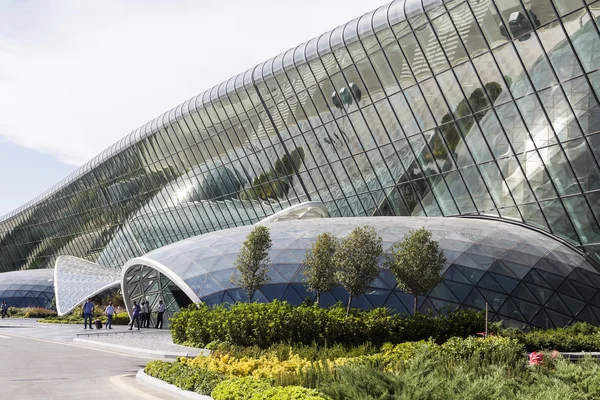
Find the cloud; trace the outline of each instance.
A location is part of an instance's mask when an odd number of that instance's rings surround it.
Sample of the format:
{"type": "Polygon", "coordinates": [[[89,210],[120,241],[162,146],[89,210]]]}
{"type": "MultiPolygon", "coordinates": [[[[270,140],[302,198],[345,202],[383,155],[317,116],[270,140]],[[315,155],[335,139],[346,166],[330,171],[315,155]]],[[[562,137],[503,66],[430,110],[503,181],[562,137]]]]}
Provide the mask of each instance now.
{"type": "Polygon", "coordinates": [[[382,3],[363,0],[296,1],[285,0],[274,2],[267,0],[246,1],[226,0],[219,2],[197,1],[144,1],[140,0],[89,2],[76,0],[51,2],[0,0],[0,101],[0,135],[19,145],[49,154],[64,162],[80,165],[139,126],[189,98],[273,56],[375,8],[382,3]]]}

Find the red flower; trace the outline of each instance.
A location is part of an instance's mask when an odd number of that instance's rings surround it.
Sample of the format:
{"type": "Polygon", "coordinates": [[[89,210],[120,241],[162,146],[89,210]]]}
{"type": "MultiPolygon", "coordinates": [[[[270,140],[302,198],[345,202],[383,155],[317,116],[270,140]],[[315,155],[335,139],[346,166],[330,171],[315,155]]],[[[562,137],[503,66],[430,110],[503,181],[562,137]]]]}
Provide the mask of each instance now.
{"type": "Polygon", "coordinates": [[[534,351],[529,356],[529,365],[540,365],[543,363],[543,359],[544,357],[543,353],[538,353],[534,351]]]}

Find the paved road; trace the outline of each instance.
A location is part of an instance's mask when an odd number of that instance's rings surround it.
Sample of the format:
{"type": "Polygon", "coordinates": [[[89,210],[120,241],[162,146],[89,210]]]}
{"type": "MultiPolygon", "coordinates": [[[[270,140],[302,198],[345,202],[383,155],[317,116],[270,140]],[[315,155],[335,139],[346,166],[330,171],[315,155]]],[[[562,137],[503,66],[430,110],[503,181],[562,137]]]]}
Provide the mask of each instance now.
{"type": "Polygon", "coordinates": [[[106,400],[127,399],[174,399],[176,398],[139,383],[133,375],[149,361],[149,358],[124,355],[111,351],[90,349],[71,343],[19,335],[19,330],[31,330],[24,326],[0,324],[0,399],[23,400],[37,399],[44,400],[59,399],[63,400],[100,399],[106,400]]]}

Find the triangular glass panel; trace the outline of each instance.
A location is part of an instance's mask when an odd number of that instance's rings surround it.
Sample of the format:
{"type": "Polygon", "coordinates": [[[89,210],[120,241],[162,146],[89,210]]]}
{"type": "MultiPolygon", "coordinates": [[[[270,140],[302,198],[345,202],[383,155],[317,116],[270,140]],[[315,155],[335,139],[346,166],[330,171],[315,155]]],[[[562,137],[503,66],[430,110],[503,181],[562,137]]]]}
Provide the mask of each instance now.
{"type": "Polygon", "coordinates": [[[234,303],[237,302],[248,302],[248,297],[244,290],[240,289],[228,289],[228,293],[234,301],[234,303]]]}
{"type": "Polygon", "coordinates": [[[567,265],[551,259],[547,258],[542,258],[535,264],[535,268],[541,270],[561,276],[567,276],[571,272],[572,268],[567,265]]]}
{"type": "Polygon", "coordinates": [[[203,302],[210,306],[220,304],[222,303],[222,301],[224,293],[223,292],[211,295],[202,298],[202,302],[203,302]]]}
{"type": "Polygon", "coordinates": [[[585,305],[587,306],[583,308],[580,313],[576,315],[576,319],[579,321],[583,321],[597,326],[600,325],[600,321],[595,314],[592,309],[590,305],[585,305]]]}
{"type": "Polygon", "coordinates": [[[405,306],[398,298],[394,292],[391,292],[385,303],[385,307],[390,308],[388,309],[392,310],[397,313],[402,313],[411,314],[407,308],[405,306]]]}
{"type": "MultiPolygon", "coordinates": [[[[413,312],[414,296],[395,290],[394,293],[402,304],[403,304],[404,307],[411,315],[413,312]]],[[[423,298],[421,297],[420,296],[418,304],[421,305],[423,298]]]]}
{"type": "MultiPolygon", "coordinates": [[[[451,265],[444,273],[445,280],[448,280],[461,283],[468,284],[474,283],[472,282],[461,272],[460,271],[457,266],[451,265]]],[[[468,269],[468,271],[478,271],[480,270],[468,269]]]]}
{"type": "Polygon", "coordinates": [[[337,286],[332,289],[331,294],[335,299],[343,304],[347,304],[348,298],[348,294],[344,288],[340,286],[337,286]]]}
{"type": "Polygon", "coordinates": [[[556,293],[554,294],[553,294],[545,305],[545,307],[570,316],[570,312],[568,308],[565,304],[562,298],[556,293]]]}
{"type": "Polygon", "coordinates": [[[268,284],[261,287],[261,291],[266,298],[270,302],[274,300],[281,300],[288,286],[287,284],[268,284]]]}
{"type": "Polygon", "coordinates": [[[492,274],[486,273],[480,280],[477,284],[476,286],[480,288],[483,288],[493,290],[499,292],[505,292],[505,291],[504,287],[499,284],[494,278],[492,274]]]}
{"type": "Polygon", "coordinates": [[[530,283],[525,284],[537,299],[537,302],[541,304],[545,304],[550,297],[554,292],[554,290],[545,287],[541,287],[530,283]]]}
{"type": "Polygon", "coordinates": [[[531,292],[523,282],[520,282],[511,294],[512,297],[518,298],[526,301],[532,303],[536,303],[540,302],[538,300],[531,292]]]}
{"type": "Polygon", "coordinates": [[[418,307],[419,312],[422,313],[427,313],[431,312],[431,314],[435,316],[438,315],[438,311],[432,302],[427,297],[423,302],[421,298],[419,298],[418,307]]]}
{"type": "Polygon", "coordinates": [[[476,269],[486,270],[489,266],[481,265],[479,264],[472,256],[465,252],[459,258],[455,260],[453,264],[459,266],[476,269]]]}
{"type": "Polygon", "coordinates": [[[536,269],[531,269],[527,275],[523,278],[523,281],[535,284],[541,286],[549,288],[551,288],[550,284],[544,279],[536,269]]]}
{"type": "Polygon", "coordinates": [[[289,281],[283,278],[277,271],[272,268],[268,268],[267,274],[270,279],[270,283],[274,284],[277,283],[288,283],[289,281]]]}
{"type": "Polygon", "coordinates": [[[543,270],[535,269],[553,289],[557,289],[562,283],[565,278],[566,277],[551,273],[543,270]]]}
{"type": "Polygon", "coordinates": [[[522,314],[526,317],[527,321],[531,320],[540,309],[542,307],[541,305],[537,305],[529,302],[514,298],[515,299],[513,299],[515,303],[519,308],[522,314]]]}
{"type": "Polygon", "coordinates": [[[218,271],[215,271],[209,274],[224,288],[228,288],[232,285],[231,280],[232,275],[234,271],[232,270],[222,270],[218,271]]]}
{"type": "Polygon", "coordinates": [[[224,290],[225,288],[216,281],[212,276],[206,274],[206,278],[203,285],[202,286],[201,291],[197,292],[199,296],[206,296],[213,293],[224,290]]]}
{"type": "Polygon", "coordinates": [[[517,275],[500,260],[496,260],[489,269],[488,271],[490,272],[494,272],[498,274],[511,277],[520,279],[517,275]]]}
{"type": "Polygon", "coordinates": [[[522,265],[526,267],[532,267],[538,262],[541,257],[539,256],[521,252],[511,249],[502,256],[502,260],[506,262],[507,261],[514,262],[515,264],[522,265]]]}
{"type": "Polygon", "coordinates": [[[230,295],[228,291],[225,291],[223,294],[223,299],[222,297],[221,303],[224,303],[231,304],[235,303],[235,301],[230,295]]]}
{"type": "Polygon", "coordinates": [[[573,319],[569,316],[547,309],[546,311],[556,327],[566,327],[571,324],[572,320],[573,319]]]}
{"type": "Polygon", "coordinates": [[[493,291],[478,288],[479,292],[483,295],[485,299],[488,303],[489,308],[493,311],[499,310],[505,301],[509,297],[505,294],[500,293],[493,291]]]}
{"type": "Polygon", "coordinates": [[[486,272],[483,270],[470,268],[459,266],[455,267],[470,281],[468,283],[476,284],[483,276],[486,272]]]}
{"type": "Polygon", "coordinates": [[[480,310],[484,310],[486,301],[485,299],[477,289],[473,289],[465,299],[463,304],[480,310]]]}
{"type": "Polygon", "coordinates": [[[458,298],[449,290],[444,281],[442,281],[435,286],[434,289],[429,292],[428,296],[443,300],[454,302],[459,302],[458,298]]]}
{"type": "Polygon", "coordinates": [[[458,301],[462,303],[466,298],[469,294],[473,287],[472,285],[467,285],[455,282],[449,281],[444,282],[446,285],[455,296],[458,300],[458,301]]]}
{"type": "Polygon", "coordinates": [[[558,292],[565,294],[569,296],[577,299],[584,300],[583,296],[581,295],[579,291],[569,279],[565,279],[558,289],[558,292]]]}
{"type": "Polygon", "coordinates": [[[268,303],[269,301],[265,295],[263,293],[261,288],[254,293],[252,297],[252,302],[268,303]]]}
{"type": "MultiPolygon", "coordinates": [[[[284,292],[282,296],[282,300],[283,300],[294,306],[298,306],[302,304],[303,300],[298,294],[291,286],[292,285],[287,285],[284,292]]],[[[320,297],[323,298],[323,296],[320,297]]]]}
{"type": "Polygon", "coordinates": [[[566,295],[560,295],[564,302],[566,304],[570,311],[569,315],[573,315],[574,316],[578,314],[583,308],[586,304],[586,303],[566,295]]]}
{"type": "Polygon", "coordinates": [[[547,329],[551,329],[555,328],[555,326],[553,322],[549,316],[544,308],[542,308],[533,318],[530,322],[530,326],[531,325],[538,328],[547,329]]]}
{"type": "Polygon", "coordinates": [[[373,306],[370,302],[365,295],[361,295],[352,299],[352,301],[351,306],[354,308],[358,308],[364,310],[370,310],[374,307],[373,306]]]}
{"type": "Polygon", "coordinates": [[[299,267],[298,265],[292,265],[288,264],[286,265],[271,265],[270,268],[277,272],[286,282],[290,282],[294,276],[298,271],[299,267]]]}
{"type": "Polygon", "coordinates": [[[512,278],[504,275],[492,273],[489,274],[503,287],[505,292],[510,294],[519,283],[520,281],[517,279],[512,278]]]}
{"type": "MultiPolygon", "coordinates": [[[[571,284],[577,291],[580,295],[581,298],[585,301],[589,301],[598,291],[598,289],[592,287],[586,284],[571,280],[569,277],[566,281],[569,281],[571,284]]],[[[562,292],[561,288],[559,286],[559,291],[562,292]]]]}
{"type": "Polygon", "coordinates": [[[368,292],[367,297],[370,303],[376,308],[383,307],[391,292],[390,290],[384,290],[378,289],[380,290],[373,290],[368,292]]]}
{"type": "Polygon", "coordinates": [[[282,250],[279,254],[271,259],[271,263],[276,264],[293,264],[298,265],[302,263],[302,261],[297,259],[297,258],[285,250],[282,250]]]}
{"type": "Polygon", "coordinates": [[[504,317],[512,319],[521,322],[529,322],[522,314],[520,310],[513,300],[509,296],[504,303],[498,311],[498,315],[500,315],[504,320],[504,317]]]}

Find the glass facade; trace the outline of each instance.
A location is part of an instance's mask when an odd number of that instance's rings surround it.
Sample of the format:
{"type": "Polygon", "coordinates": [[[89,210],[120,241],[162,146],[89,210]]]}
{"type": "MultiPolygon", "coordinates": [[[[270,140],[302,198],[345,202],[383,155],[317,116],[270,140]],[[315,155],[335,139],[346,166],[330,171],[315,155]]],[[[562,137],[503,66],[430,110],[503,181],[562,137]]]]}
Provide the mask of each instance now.
{"type": "MultiPolygon", "coordinates": [[[[403,238],[409,231],[423,227],[429,230],[445,254],[444,280],[419,301],[419,311],[437,313],[450,308],[484,309],[487,301],[492,321],[502,320],[506,327],[560,327],[578,320],[600,325],[600,270],[574,248],[541,232],[501,221],[460,218],[391,217],[387,218],[356,217],[352,218],[329,218],[267,223],[272,242],[268,275],[271,282],[258,289],[251,301],[283,300],[299,306],[305,297],[314,297],[306,289],[303,262],[317,235],[326,231],[343,238],[358,226],[371,225],[382,239],[384,251],[403,238]]],[[[229,280],[236,270],[234,263],[244,240],[253,227],[247,226],[213,232],[178,242],[153,251],[140,258],[129,261],[123,272],[124,299],[130,310],[132,301],[148,300],[154,305],[162,297],[172,313],[193,301],[202,301],[208,304],[232,303],[249,300],[244,291],[229,280]],[[173,276],[171,281],[161,271],[173,276]]],[[[412,313],[413,297],[397,289],[395,276],[383,267],[365,295],[357,296],[352,305],[365,309],[384,306],[397,312],[412,313]]],[[[331,292],[321,294],[321,305],[330,305],[347,302],[348,293],[338,285],[331,292]]]]}
{"type": "Polygon", "coordinates": [[[599,28],[600,0],[408,0],[393,2],[269,60],[181,104],[122,139],[36,199],[0,219],[0,271],[52,268],[59,255],[72,255],[104,266],[121,267],[130,259],[174,242],[213,231],[252,224],[292,205],[314,200],[325,204],[330,217],[391,216],[476,216],[514,221],[546,231],[600,260],[600,41],[599,28]]]}
{"type": "Polygon", "coordinates": [[[43,270],[15,271],[0,274],[0,302],[5,301],[9,307],[37,307],[52,308],[52,303],[54,296],[54,274],[52,270],[47,269],[43,270]]]}

